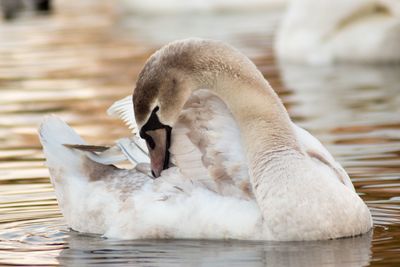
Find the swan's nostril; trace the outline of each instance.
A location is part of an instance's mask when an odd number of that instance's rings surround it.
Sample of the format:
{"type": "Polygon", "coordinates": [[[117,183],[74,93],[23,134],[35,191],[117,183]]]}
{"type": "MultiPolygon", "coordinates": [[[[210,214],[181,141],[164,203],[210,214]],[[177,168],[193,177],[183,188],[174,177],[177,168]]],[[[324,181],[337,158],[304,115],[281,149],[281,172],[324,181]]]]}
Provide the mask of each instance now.
{"type": "Polygon", "coordinates": [[[157,177],[156,176],[153,170],[151,170],[151,172],[153,176],[153,177],[157,177]]]}

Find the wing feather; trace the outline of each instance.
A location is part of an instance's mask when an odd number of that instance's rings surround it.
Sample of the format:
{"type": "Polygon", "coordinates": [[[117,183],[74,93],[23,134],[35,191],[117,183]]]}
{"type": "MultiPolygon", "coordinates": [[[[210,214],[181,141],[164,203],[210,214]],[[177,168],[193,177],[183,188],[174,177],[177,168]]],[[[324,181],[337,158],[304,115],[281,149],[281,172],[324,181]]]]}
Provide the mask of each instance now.
{"type": "Polygon", "coordinates": [[[336,174],[338,179],[346,186],[351,190],[356,191],[352,183],[350,178],[347,173],[341,165],[341,164],[336,161],[330,153],[320,142],[320,141],[310,134],[309,132],[293,123],[293,127],[295,132],[298,139],[309,156],[318,160],[332,169],[336,174]]]}
{"type": "Polygon", "coordinates": [[[121,119],[127,125],[129,129],[131,129],[134,134],[138,134],[138,129],[137,124],[135,118],[133,105],[132,96],[130,95],[119,100],[112,104],[108,110],[107,109],[107,114],[112,117],[116,117],[121,119]]]}
{"type": "Polygon", "coordinates": [[[150,161],[147,147],[145,141],[138,136],[139,131],[136,122],[134,112],[132,97],[133,96],[129,95],[117,101],[106,111],[109,116],[120,118],[133,132],[133,136],[129,138],[125,138],[119,139],[116,143],[116,147],[119,149],[114,149],[124,156],[125,160],[128,160],[133,163],[149,163],[150,161]]]}
{"type": "Polygon", "coordinates": [[[240,141],[240,134],[239,129],[232,115],[222,100],[208,90],[201,90],[195,92],[189,99],[180,115],[179,119],[173,129],[173,138],[170,151],[172,160],[178,167],[184,175],[196,182],[200,182],[211,190],[226,195],[233,195],[243,197],[249,197],[251,194],[248,184],[249,179],[245,156],[240,141]]]}

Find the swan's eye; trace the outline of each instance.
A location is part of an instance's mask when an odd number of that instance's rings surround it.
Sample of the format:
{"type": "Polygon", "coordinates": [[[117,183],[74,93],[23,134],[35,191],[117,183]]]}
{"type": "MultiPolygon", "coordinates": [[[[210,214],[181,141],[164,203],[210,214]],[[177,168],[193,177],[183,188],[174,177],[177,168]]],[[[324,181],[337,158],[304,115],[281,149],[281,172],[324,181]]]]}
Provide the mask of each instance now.
{"type": "Polygon", "coordinates": [[[157,105],[153,110],[147,122],[142,128],[140,131],[140,137],[144,139],[149,147],[149,148],[153,150],[156,146],[156,142],[154,141],[154,137],[151,135],[154,135],[154,131],[158,129],[163,129],[165,126],[161,123],[160,122],[156,113],[159,109],[157,105]]]}
{"type": "Polygon", "coordinates": [[[154,149],[156,145],[153,139],[150,135],[145,134],[144,138],[143,135],[142,138],[145,139],[146,142],[149,148],[153,150],[154,149]]]}

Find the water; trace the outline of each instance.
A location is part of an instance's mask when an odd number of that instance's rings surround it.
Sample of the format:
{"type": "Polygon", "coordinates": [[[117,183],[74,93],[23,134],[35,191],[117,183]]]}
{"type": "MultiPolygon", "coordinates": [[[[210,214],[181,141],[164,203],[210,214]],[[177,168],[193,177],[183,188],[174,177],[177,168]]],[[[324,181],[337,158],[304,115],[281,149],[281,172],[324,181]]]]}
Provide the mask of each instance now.
{"type": "Polygon", "coordinates": [[[14,22],[0,25],[0,265],[82,265],[189,266],[319,266],[392,266],[400,263],[400,181],[400,68],[395,66],[343,66],[320,68],[280,65],[276,64],[272,54],[273,31],[279,19],[280,12],[261,13],[247,15],[225,14],[160,17],[139,16],[121,17],[109,2],[82,1],[64,4],[50,17],[23,16],[14,22]],[[54,113],[66,120],[91,144],[109,144],[115,139],[129,133],[122,123],[106,117],[105,110],[114,101],[131,93],[136,76],[144,62],[154,49],[162,43],[189,35],[225,39],[247,53],[259,67],[280,95],[294,121],[309,130],[322,141],[348,171],[358,192],[371,209],[375,225],[374,232],[357,238],[318,242],[271,242],[170,240],[120,241],[79,234],[68,229],[59,211],[43,160],[43,156],[35,130],[44,115],[54,113]],[[242,22],[240,27],[232,27],[233,22],[242,22]]]}

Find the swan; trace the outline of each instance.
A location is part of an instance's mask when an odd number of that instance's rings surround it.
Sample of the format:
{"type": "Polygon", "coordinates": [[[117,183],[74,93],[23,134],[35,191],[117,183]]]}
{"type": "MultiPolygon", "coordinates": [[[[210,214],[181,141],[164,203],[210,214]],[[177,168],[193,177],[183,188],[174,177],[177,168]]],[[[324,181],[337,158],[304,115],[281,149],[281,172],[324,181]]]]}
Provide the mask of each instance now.
{"type": "Polygon", "coordinates": [[[291,121],[281,101],[257,68],[248,58],[232,47],[222,42],[202,39],[187,39],[171,43],[160,49],[149,58],[139,75],[133,95],[116,102],[109,110],[109,114],[121,117],[135,133],[131,137],[118,140],[113,147],[99,147],[87,145],[67,124],[53,116],[46,118],[40,126],[39,134],[59,206],[69,226],[76,231],[101,234],[107,237],[127,239],[164,238],[238,239],[287,241],[292,240],[317,240],[353,236],[368,232],[372,226],[371,212],[355,191],[349,176],[317,139],[291,121]],[[136,165],[130,169],[118,168],[113,164],[126,159],[136,165]]]}
{"type": "Polygon", "coordinates": [[[329,64],[337,62],[381,63],[400,62],[400,2],[396,0],[339,0],[335,1],[325,0],[297,0],[290,3],[277,34],[275,42],[275,50],[280,60],[312,64],[329,64]]]}

